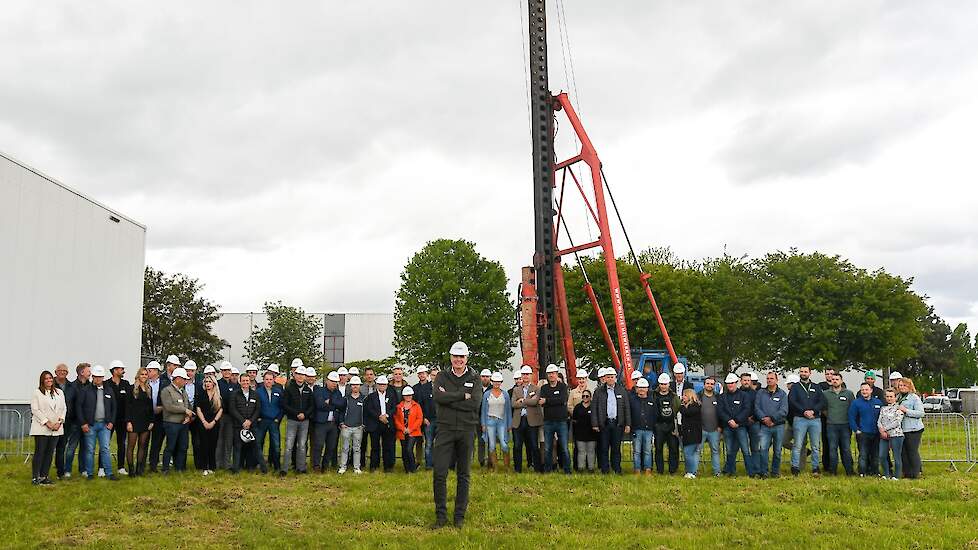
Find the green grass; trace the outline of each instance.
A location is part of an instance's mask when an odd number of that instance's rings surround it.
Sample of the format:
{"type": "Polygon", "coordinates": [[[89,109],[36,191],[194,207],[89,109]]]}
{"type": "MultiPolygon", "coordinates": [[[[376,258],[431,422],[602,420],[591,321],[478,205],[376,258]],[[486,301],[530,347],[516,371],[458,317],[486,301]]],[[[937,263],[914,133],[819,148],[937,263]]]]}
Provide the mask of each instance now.
{"type": "Polygon", "coordinates": [[[944,464],[926,463],[924,479],[898,482],[870,479],[802,476],[768,480],[698,478],[579,475],[574,476],[475,472],[466,528],[431,532],[426,528],[433,519],[430,474],[313,474],[283,478],[246,473],[204,478],[195,472],[110,481],[70,479],[49,487],[30,486],[29,466],[10,458],[0,462],[0,492],[4,514],[0,534],[3,548],[56,547],[140,548],[177,547],[194,548],[427,547],[450,548],[709,548],[729,546],[796,548],[841,548],[867,545],[877,548],[978,548],[978,473],[951,472],[944,464]],[[178,531],[167,527],[178,521],[178,531]]]}

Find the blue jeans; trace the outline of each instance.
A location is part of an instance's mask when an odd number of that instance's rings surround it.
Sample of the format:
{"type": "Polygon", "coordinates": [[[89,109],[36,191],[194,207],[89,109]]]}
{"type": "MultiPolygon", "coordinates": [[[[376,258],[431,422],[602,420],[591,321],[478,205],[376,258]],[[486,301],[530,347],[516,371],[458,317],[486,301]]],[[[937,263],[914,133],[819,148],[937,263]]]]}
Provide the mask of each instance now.
{"type": "MultiPolygon", "coordinates": [[[[186,469],[188,440],[188,425],[180,423],[164,422],[163,427],[165,433],[166,443],[163,454],[162,472],[169,472],[171,459],[172,459],[174,471],[183,471],[186,469]]],[[[236,432],[234,437],[239,437],[236,432]]]]}
{"type": "Polygon", "coordinates": [[[257,441],[259,454],[264,453],[264,444],[266,433],[269,437],[269,446],[268,463],[276,470],[280,469],[280,453],[281,435],[278,423],[271,419],[262,418],[258,423],[255,435],[257,441]]]}
{"type": "Polygon", "coordinates": [[[760,429],[762,425],[756,421],[748,426],[749,445],[752,465],[751,472],[753,474],[758,474],[760,471],[760,455],[759,451],[760,447],[760,429]]]}
{"type": "Polygon", "coordinates": [[[544,422],[545,454],[546,458],[545,463],[545,471],[549,472],[553,470],[553,442],[554,434],[556,434],[558,448],[564,468],[564,474],[571,474],[571,467],[567,444],[568,429],[566,420],[551,420],[544,422]]]}
{"type": "Polygon", "coordinates": [[[702,443],[704,444],[709,443],[711,454],[712,467],[714,475],[719,475],[721,471],[719,448],[721,433],[717,431],[703,431],[702,443]]]}
{"type": "Polygon", "coordinates": [[[432,448],[437,429],[435,421],[431,421],[423,430],[424,442],[424,456],[426,468],[430,469],[433,468],[432,448]]]}
{"type": "Polygon", "coordinates": [[[684,445],[683,449],[685,461],[685,467],[686,473],[696,475],[698,471],[698,468],[702,443],[697,444],[684,445]]]}
{"type": "Polygon", "coordinates": [[[752,458],[750,454],[749,433],[748,427],[742,425],[735,429],[726,426],[723,431],[726,448],[726,460],[725,473],[733,476],[736,472],[736,457],[738,450],[742,453],[744,459],[745,469],[748,475],[753,474],[753,467],[752,458]]]}
{"type": "Polygon", "coordinates": [[[821,422],[819,418],[813,418],[811,419],[800,416],[794,418],[793,425],[793,434],[794,442],[791,457],[791,466],[795,469],[800,469],[802,448],[804,448],[806,435],[812,452],[811,457],[811,463],[812,471],[818,471],[820,466],[821,422]]]}
{"type": "Polygon", "coordinates": [[[883,477],[895,477],[901,480],[903,471],[902,452],[904,441],[904,436],[898,437],[890,437],[888,440],[880,439],[879,444],[879,459],[883,472],[883,477]],[[894,466],[893,471],[891,471],[888,457],[890,449],[892,452],[892,457],[894,466]]]}
{"type": "Polygon", "coordinates": [[[762,424],[760,428],[759,439],[759,450],[757,462],[758,468],[757,473],[764,475],[780,475],[782,448],[786,426],[782,424],[769,427],[762,424]],[[769,460],[770,452],[773,447],[773,456],[769,460]]]}
{"type": "Polygon", "coordinates": [[[829,460],[829,469],[832,474],[836,474],[840,453],[845,473],[851,475],[853,472],[853,461],[851,451],[851,431],[848,424],[828,424],[827,429],[829,460]]]}
{"type": "Polygon", "coordinates": [[[72,424],[69,426],[66,422],[65,427],[65,436],[66,440],[64,464],[64,472],[70,474],[74,460],[76,451],[78,451],[78,473],[82,474],[88,471],[87,464],[87,460],[88,454],[86,441],[82,432],[79,424],[72,424]]]}
{"type": "Polygon", "coordinates": [[[97,441],[99,449],[99,465],[104,471],[106,476],[110,478],[113,477],[110,446],[111,440],[111,430],[107,429],[105,422],[97,422],[89,426],[89,432],[84,434],[85,448],[87,452],[86,469],[88,477],[93,477],[95,473],[94,461],[95,446],[97,441]]]}
{"type": "Polygon", "coordinates": [[[489,452],[494,452],[498,444],[503,453],[508,453],[509,448],[507,434],[509,428],[504,419],[495,418],[490,416],[485,427],[485,434],[487,438],[489,452]]]}
{"type": "Polygon", "coordinates": [[[652,467],[652,448],[653,430],[638,429],[633,432],[633,469],[636,471],[650,470],[652,467]]]}

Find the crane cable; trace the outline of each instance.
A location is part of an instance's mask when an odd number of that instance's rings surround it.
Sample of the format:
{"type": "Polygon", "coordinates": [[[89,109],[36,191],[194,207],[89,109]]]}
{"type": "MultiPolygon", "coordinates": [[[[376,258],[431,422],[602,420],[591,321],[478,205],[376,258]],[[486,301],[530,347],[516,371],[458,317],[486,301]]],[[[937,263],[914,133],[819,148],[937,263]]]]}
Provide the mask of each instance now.
{"type": "Polygon", "coordinates": [[[602,180],[610,198],[620,226],[625,237],[632,259],[640,273],[645,273],[641,266],[633,248],[627,231],[625,227],[608,181],[603,170],[603,164],[600,169],[602,180]]]}

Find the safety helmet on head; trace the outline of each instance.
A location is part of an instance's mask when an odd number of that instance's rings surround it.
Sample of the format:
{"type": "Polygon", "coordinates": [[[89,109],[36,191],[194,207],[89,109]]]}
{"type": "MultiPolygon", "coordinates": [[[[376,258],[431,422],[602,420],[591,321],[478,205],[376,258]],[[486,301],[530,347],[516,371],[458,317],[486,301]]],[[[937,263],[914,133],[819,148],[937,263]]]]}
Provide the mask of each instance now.
{"type": "Polygon", "coordinates": [[[304,366],[303,365],[303,361],[299,358],[294,358],[291,363],[291,368],[295,368],[304,366]]]}
{"type": "Polygon", "coordinates": [[[489,369],[482,369],[482,371],[480,373],[480,377],[484,376],[489,377],[487,376],[491,376],[492,373],[491,372],[489,369]]]}
{"type": "Polygon", "coordinates": [[[339,382],[339,376],[340,376],[337,371],[332,371],[327,374],[326,380],[333,382],[339,382]]]}
{"type": "Polygon", "coordinates": [[[183,369],[188,370],[196,370],[197,368],[197,364],[192,360],[188,360],[184,365],[183,369]]]}
{"type": "Polygon", "coordinates": [[[190,380],[191,379],[184,368],[180,367],[174,369],[172,374],[172,378],[182,378],[186,380],[190,380]]]}
{"type": "Polygon", "coordinates": [[[643,377],[644,378],[639,378],[637,382],[636,383],[636,387],[641,388],[647,388],[649,387],[649,383],[647,379],[643,377]]]}
{"type": "Polygon", "coordinates": [[[642,378],[642,373],[636,370],[633,370],[631,375],[630,378],[632,380],[636,380],[640,378],[642,378]]]}
{"type": "Polygon", "coordinates": [[[180,361],[176,355],[170,355],[167,357],[166,362],[168,364],[173,364],[178,366],[180,365],[180,361]]]}
{"type": "Polygon", "coordinates": [[[735,374],[733,373],[729,373],[726,377],[724,382],[728,384],[732,383],[736,383],[739,381],[739,377],[735,374]]]}
{"type": "Polygon", "coordinates": [[[499,372],[494,372],[491,376],[491,381],[494,382],[501,382],[503,381],[503,377],[501,373],[499,372]]]}
{"type": "Polygon", "coordinates": [[[105,377],[106,373],[105,368],[101,365],[94,365],[91,370],[91,377],[105,377]]]}
{"type": "Polygon", "coordinates": [[[685,373],[686,371],[686,367],[681,362],[677,362],[675,366],[674,364],[673,371],[675,373],[685,373]]]}
{"type": "Polygon", "coordinates": [[[662,373],[658,376],[657,380],[659,384],[667,384],[670,382],[670,378],[668,374],[664,373],[662,373]]]}
{"type": "Polygon", "coordinates": [[[151,361],[146,365],[145,369],[154,369],[158,371],[161,369],[161,366],[157,361],[153,360],[155,361],[151,361]]]}
{"type": "Polygon", "coordinates": [[[354,376],[350,379],[349,384],[354,385],[361,385],[362,383],[361,378],[360,380],[359,376],[354,376]]]}
{"type": "Polygon", "coordinates": [[[546,368],[546,372],[547,374],[551,373],[555,373],[559,372],[559,368],[554,364],[549,364],[546,368]]]}
{"type": "Polygon", "coordinates": [[[450,355],[457,356],[469,356],[469,350],[466,344],[462,341],[458,341],[453,344],[450,349],[450,355]]]}
{"type": "Polygon", "coordinates": [[[402,396],[413,396],[414,394],[414,389],[410,386],[405,386],[403,390],[402,391],[402,396]]]}

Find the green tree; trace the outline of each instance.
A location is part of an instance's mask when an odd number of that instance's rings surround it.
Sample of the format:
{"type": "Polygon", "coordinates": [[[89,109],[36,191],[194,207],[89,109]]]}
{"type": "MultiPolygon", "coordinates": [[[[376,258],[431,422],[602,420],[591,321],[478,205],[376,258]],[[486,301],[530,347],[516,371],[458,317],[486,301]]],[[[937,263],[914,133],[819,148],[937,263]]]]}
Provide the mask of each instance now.
{"type": "Polygon", "coordinates": [[[744,257],[735,257],[725,254],[721,257],[704,260],[702,267],[705,279],[705,294],[702,299],[716,308],[719,319],[715,333],[703,336],[699,353],[705,363],[718,365],[721,372],[730,372],[738,364],[758,364],[761,360],[762,336],[759,319],[762,291],[761,281],[753,265],[744,257]]]}
{"type": "Polygon", "coordinates": [[[159,359],[174,353],[184,360],[191,359],[202,364],[212,363],[221,357],[221,352],[228,343],[211,332],[211,326],[219,318],[217,305],[199,295],[204,288],[197,280],[181,274],[167,275],[148,266],[144,272],[144,288],[141,349],[142,355],[159,359]]]}
{"type": "Polygon", "coordinates": [[[300,358],[306,366],[321,368],[324,362],[322,343],[323,320],[313,315],[307,315],[301,308],[284,305],[279,301],[264,303],[264,311],[268,317],[268,323],[265,328],[255,329],[248,340],[244,341],[245,352],[250,362],[265,365],[276,363],[287,368],[294,358],[300,358]]]}
{"type": "Polygon", "coordinates": [[[952,332],[950,337],[951,349],[955,359],[956,371],[953,375],[946,377],[944,381],[946,387],[969,387],[978,382],[978,351],[970,334],[967,324],[959,323],[952,332]]]}
{"type": "Polygon", "coordinates": [[[401,274],[401,284],[395,298],[394,345],[399,360],[410,366],[445,364],[448,358],[448,350],[455,341],[464,340],[470,348],[470,363],[481,368],[502,368],[508,364],[516,338],[515,307],[507,291],[507,279],[501,263],[487,259],[478,254],[473,243],[462,240],[439,239],[430,242],[412,257],[401,274]]]}

